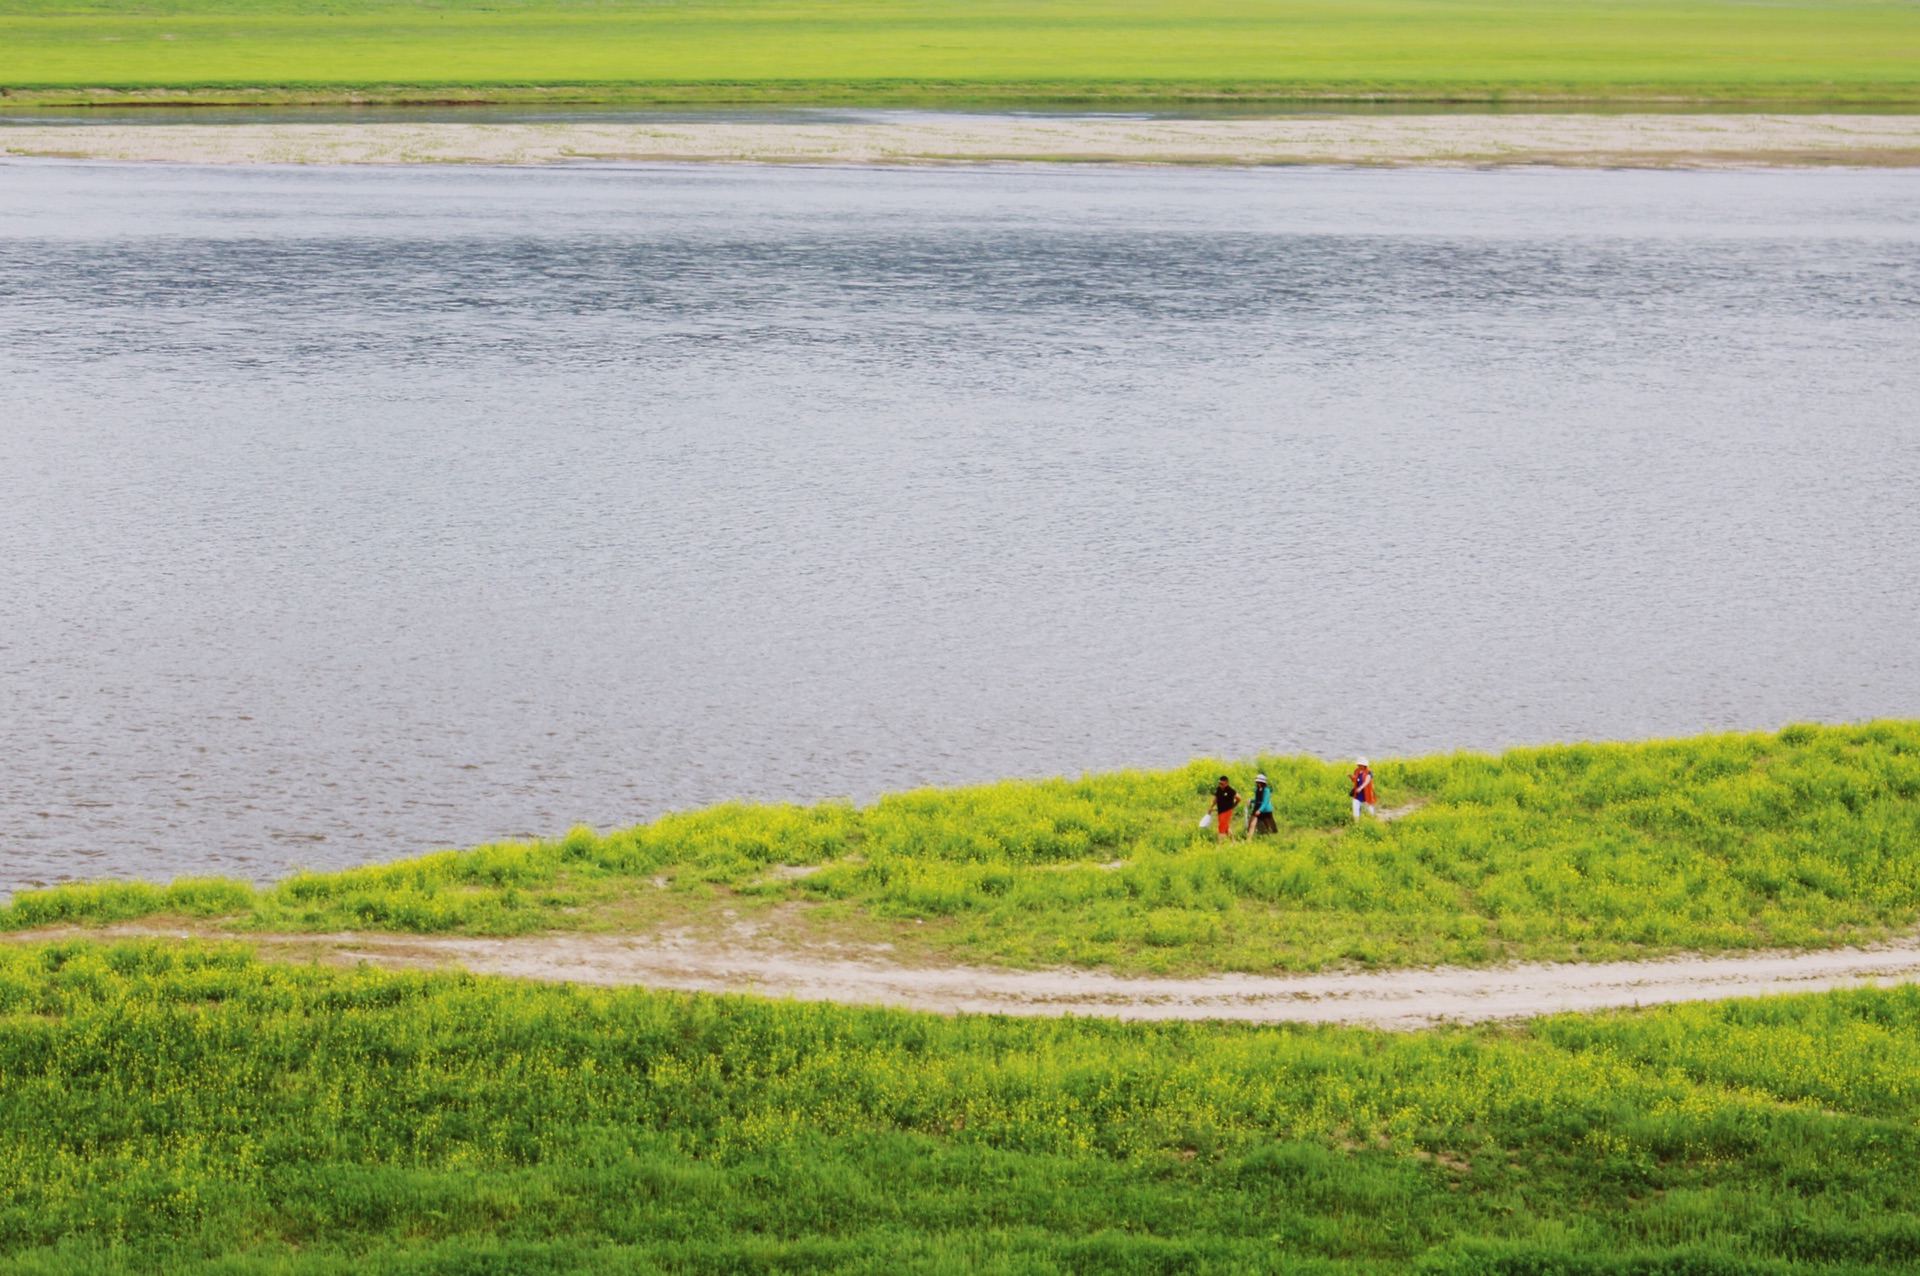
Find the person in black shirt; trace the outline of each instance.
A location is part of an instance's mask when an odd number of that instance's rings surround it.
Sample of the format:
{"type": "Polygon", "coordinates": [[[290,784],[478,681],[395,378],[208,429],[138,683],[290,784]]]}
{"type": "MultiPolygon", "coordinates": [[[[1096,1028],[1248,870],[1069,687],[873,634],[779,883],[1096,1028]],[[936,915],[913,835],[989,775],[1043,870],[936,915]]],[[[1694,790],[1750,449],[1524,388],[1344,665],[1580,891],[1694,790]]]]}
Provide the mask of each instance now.
{"type": "Polygon", "coordinates": [[[1233,812],[1240,802],[1239,796],[1232,786],[1227,776],[1221,775],[1213,795],[1214,809],[1217,814],[1217,839],[1223,839],[1231,835],[1232,819],[1233,812]]]}

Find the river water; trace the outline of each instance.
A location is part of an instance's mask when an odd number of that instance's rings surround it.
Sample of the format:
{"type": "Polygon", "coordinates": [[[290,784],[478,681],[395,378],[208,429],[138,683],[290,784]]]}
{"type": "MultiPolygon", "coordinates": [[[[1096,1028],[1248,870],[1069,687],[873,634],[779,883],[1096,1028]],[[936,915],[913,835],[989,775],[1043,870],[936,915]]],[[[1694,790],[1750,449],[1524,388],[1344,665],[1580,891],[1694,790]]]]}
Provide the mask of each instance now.
{"type": "Polygon", "coordinates": [[[0,886],[84,876],[219,872],[257,878],[589,823],[603,828],[726,797],[801,798],[1283,749],[1344,756],[1920,714],[1920,173],[587,167],[537,170],[133,167],[28,161],[0,168],[0,886]]]}

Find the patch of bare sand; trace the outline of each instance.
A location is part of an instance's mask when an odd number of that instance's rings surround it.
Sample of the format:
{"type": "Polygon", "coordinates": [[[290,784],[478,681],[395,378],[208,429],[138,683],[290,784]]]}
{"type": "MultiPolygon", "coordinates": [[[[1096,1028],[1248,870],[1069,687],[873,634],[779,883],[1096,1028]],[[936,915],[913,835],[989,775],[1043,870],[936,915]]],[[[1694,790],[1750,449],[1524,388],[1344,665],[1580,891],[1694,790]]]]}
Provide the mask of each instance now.
{"type": "Polygon", "coordinates": [[[1581,166],[1692,167],[1763,165],[1920,165],[1920,115],[1682,114],[1303,116],[1256,119],[1049,118],[897,112],[854,121],[678,121],[507,123],[448,122],[14,125],[0,128],[0,153],[28,156],[193,163],[387,164],[422,163],[535,164],[586,160],[868,164],[1039,161],[1253,165],[1282,164],[1448,165],[1552,164],[1581,166]]]}
{"type": "Polygon", "coordinates": [[[1414,813],[1426,806],[1429,799],[1422,797],[1417,797],[1408,802],[1396,807],[1379,810],[1377,817],[1381,822],[1388,822],[1405,817],[1414,813]]]}
{"type": "MultiPolygon", "coordinates": [[[[1399,1030],[1539,1015],[1920,980],[1920,937],[1869,948],[1583,964],[1538,963],[1488,968],[1443,968],[1289,976],[1217,975],[1183,978],[1130,977],[1083,970],[1030,971],[971,967],[917,968],[888,960],[884,946],[792,948],[767,943],[761,926],[741,922],[725,940],[663,935],[556,935],[504,939],[366,934],[225,936],[257,944],[265,956],[407,968],[449,968],[540,980],[785,997],[936,1011],[1044,1015],[1076,1014],[1124,1019],[1344,1023],[1399,1030]]],[[[135,923],[96,931],[41,931],[8,937],[22,941],[85,934],[207,936],[201,931],[144,929],[135,923]]]]}

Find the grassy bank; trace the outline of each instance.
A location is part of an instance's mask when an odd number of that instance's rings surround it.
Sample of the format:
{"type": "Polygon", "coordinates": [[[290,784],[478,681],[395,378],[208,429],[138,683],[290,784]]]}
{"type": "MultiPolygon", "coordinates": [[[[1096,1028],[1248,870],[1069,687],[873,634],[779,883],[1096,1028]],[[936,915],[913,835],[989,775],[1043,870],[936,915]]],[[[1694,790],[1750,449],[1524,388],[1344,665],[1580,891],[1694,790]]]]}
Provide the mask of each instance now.
{"type": "Polygon", "coordinates": [[[1696,949],[1821,945],[1883,937],[1920,917],[1920,722],[1892,721],[1627,744],[1587,744],[1378,761],[1381,805],[1416,808],[1389,823],[1349,822],[1343,766],[1294,756],[893,794],[870,805],[719,805],[600,836],[582,828],[557,841],[489,846],[348,871],[300,874],[262,890],[227,880],[81,884],[20,893],[0,913],[0,930],[169,915],[244,931],[377,930],[483,934],[721,926],[775,915],[785,937],[892,941],[903,957],[1031,965],[1105,965],[1129,971],[1315,969],[1331,964],[1391,965],[1514,959],[1598,959],[1696,949]],[[1278,836],[1221,844],[1196,825],[1215,775],[1228,769],[1244,793],[1257,767],[1274,780],[1278,836]]]}
{"type": "Polygon", "coordinates": [[[965,5],[931,0],[691,0],[670,4],[548,0],[433,5],[394,0],[0,0],[0,83],[29,101],[162,100],[185,101],[515,101],[969,103],[1343,99],[1466,100],[1920,102],[1920,11],[1898,0],[1793,0],[1761,6],[1722,0],[1305,0],[1280,6],[1260,0],[993,0],[965,5]]]}
{"type": "Polygon", "coordinates": [[[1920,991],[1912,987],[1540,1020],[1519,1028],[1395,1035],[1356,1030],[934,1017],[854,1008],[260,964],[237,946],[79,943],[0,950],[0,1272],[1326,1272],[1718,1274],[1903,1271],[1920,1260],[1920,991]]]}

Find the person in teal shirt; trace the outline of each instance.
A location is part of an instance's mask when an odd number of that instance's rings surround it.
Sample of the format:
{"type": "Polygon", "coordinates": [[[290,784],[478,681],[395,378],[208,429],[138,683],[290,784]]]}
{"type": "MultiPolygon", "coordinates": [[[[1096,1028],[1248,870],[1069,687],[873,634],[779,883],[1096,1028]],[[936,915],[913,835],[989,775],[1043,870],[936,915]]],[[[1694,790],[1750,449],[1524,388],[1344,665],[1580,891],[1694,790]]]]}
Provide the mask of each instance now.
{"type": "Polygon", "coordinates": [[[1273,813],[1271,787],[1263,772],[1255,776],[1255,787],[1248,805],[1247,826],[1246,836],[1250,839],[1257,834],[1270,834],[1278,832],[1273,813]]]}

